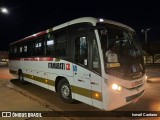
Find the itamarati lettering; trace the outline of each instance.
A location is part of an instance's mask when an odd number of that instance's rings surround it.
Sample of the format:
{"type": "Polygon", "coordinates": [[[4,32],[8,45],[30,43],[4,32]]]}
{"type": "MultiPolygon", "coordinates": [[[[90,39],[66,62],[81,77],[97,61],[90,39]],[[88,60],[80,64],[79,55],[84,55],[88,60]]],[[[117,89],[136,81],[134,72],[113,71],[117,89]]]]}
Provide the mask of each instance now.
{"type": "Polygon", "coordinates": [[[65,70],[65,63],[48,63],[48,68],[54,69],[58,69],[65,70]]]}

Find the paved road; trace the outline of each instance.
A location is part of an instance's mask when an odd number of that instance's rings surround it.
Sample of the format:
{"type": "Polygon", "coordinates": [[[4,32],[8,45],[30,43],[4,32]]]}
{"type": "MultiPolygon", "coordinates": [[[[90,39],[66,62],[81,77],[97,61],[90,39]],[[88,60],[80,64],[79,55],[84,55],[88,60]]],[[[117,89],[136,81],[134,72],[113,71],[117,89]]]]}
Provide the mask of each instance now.
{"type": "MultiPolygon", "coordinates": [[[[4,110],[7,111],[62,111],[60,110],[67,111],[102,111],[98,109],[85,104],[80,102],[76,102],[75,104],[68,104],[64,103],[58,99],[57,95],[53,92],[40,87],[32,84],[26,84],[24,85],[20,84],[18,80],[8,73],[8,67],[4,65],[0,65],[0,99],[0,111],[4,110]]],[[[128,105],[115,110],[116,111],[160,111],[160,75],[159,73],[160,69],[158,68],[151,68],[147,69],[147,71],[148,76],[149,80],[147,81],[145,94],[140,99],[137,103],[131,104],[128,105]]],[[[106,120],[106,118],[104,117],[88,117],[90,118],[82,117],[65,117],[63,114],[62,117],[54,117],[55,120],[56,119],[69,119],[84,120],[88,119],[99,120],[106,120]]],[[[124,120],[133,119],[133,118],[120,117],[119,119],[124,120]]],[[[117,118],[113,117],[108,118],[108,119],[113,120],[117,120],[117,118]]],[[[153,118],[151,119],[156,120],[160,119],[160,118],[153,118]]],[[[145,119],[145,120],[149,120],[152,118],[145,118],[145,119]]],[[[138,118],[138,119],[139,120],[143,120],[144,118],[138,118]]],[[[40,120],[47,119],[45,118],[41,118],[40,120]]],[[[49,119],[53,119],[53,118],[46,118],[49,119]]],[[[31,119],[35,119],[37,118],[33,118],[31,119]]],[[[137,119],[136,117],[134,120],[137,119]]]]}

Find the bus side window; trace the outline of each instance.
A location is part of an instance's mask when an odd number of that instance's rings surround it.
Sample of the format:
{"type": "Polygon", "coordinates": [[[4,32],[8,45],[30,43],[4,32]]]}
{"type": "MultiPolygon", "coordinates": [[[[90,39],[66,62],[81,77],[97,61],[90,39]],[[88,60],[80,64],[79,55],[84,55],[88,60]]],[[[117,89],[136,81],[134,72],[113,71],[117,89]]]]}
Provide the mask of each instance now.
{"type": "Polygon", "coordinates": [[[26,56],[28,57],[29,56],[33,56],[33,52],[34,48],[33,46],[33,42],[29,41],[27,44],[27,51],[26,56]]]}
{"type": "Polygon", "coordinates": [[[75,41],[75,62],[78,63],[82,64],[83,65],[87,65],[88,55],[88,45],[86,37],[85,36],[83,37],[78,37],[75,41]]]}
{"type": "Polygon", "coordinates": [[[36,40],[34,44],[34,54],[35,56],[40,55],[41,55],[42,47],[42,40],[40,39],[38,40],[36,40]]]}
{"type": "Polygon", "coordinates": [[[53,34],[48,34],[47,39],[45,45],[46,43],[46,55],[53,56],[55,56],[55,38],[53,34]]]}
{"type": "Polygon", "coordinates": [[[56,56],[61,57],[65,57],[66,55],[67,48],[67,44],[66,31],[64,31],[66,30],[55,33],[56,45],[56,56]]]}
{"type": "Polygon", "coordinates": [[[17,57],[17,46],[14,46],[14,57],[17,57]]]}
{"type": "Polygon", "coordinates": [[[19,54],[19,57],[23,57],[23,46],[21,46],[23,45],[19,46],[19,52],[18,50],[19,54]]]}
{"type": "Polygon", "coordinates": [[[24,44],[23,47],[23,57],[27,57],[27,53],[28,49],[27,48],[27,44],[24,44]]]}

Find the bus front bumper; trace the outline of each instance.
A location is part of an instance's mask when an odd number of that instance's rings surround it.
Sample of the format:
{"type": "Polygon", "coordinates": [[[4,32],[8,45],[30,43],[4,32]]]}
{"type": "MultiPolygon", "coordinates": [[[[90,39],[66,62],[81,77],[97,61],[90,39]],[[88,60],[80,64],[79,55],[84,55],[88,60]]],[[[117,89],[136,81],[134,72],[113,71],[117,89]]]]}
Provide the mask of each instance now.
{"type": "Polygon", "coordinates": [[[142,85],[135,88],[130,89],[126,88],[123,87],[121,91],[117,91],[119,92],[113,90],[108,87],[106,86],[108,85],[105,86],[106,88],[107,89],[102,92],[103,94],[103,109],[109,111],[109,110],[113,110],[126,105],[132,102],[134,103],[135,102],[144,94],[145,90],[145,83],[143,84],[142,85]]]}

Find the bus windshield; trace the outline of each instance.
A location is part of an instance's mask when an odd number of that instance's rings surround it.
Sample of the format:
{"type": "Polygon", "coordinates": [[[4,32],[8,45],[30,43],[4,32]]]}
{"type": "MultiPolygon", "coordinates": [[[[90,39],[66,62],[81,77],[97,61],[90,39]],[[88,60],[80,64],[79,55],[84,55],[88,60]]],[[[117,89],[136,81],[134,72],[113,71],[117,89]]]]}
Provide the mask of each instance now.
{"type": "Polygon", "coordinates": [[[131,79],[136,79],[142,77],[142,76],[144,73],[144,65],[143,61],[142,52],[141,48],[137,39],[136,33],[126,28],[105,23],[100,23],[100,26],[104,28],[102,29],[98,29],[101,41],[102,51],[103,49],[103,55],[105,63],[105,69],[106,73],[120,78],[131,79]]]}

